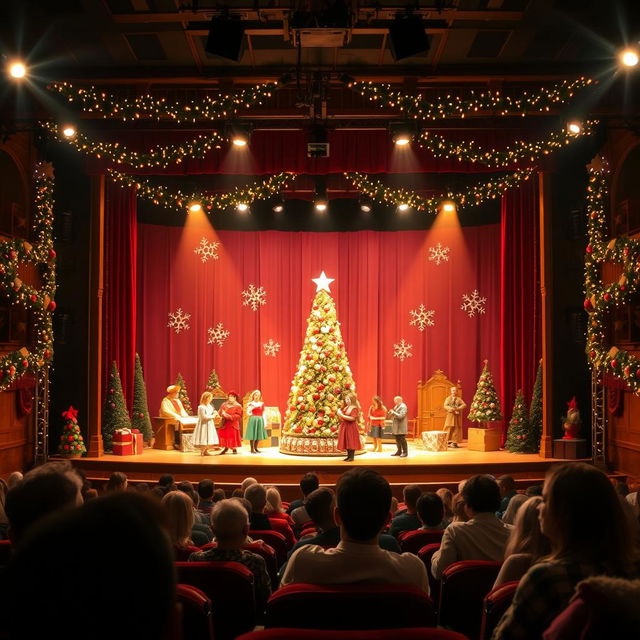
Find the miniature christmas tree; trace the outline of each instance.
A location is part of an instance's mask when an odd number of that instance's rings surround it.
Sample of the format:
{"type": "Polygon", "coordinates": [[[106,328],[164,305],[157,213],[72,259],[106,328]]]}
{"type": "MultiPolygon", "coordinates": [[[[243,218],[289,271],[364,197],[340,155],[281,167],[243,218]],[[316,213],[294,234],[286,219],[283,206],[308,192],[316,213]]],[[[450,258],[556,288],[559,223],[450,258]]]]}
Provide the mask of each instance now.
{"type": "MultiPolygon", "coordinates": [[[[286,410],[283,431],[284,435],[314,438],[336,438],[340,421],[335,411],[341,406],[344,393],[349,391],[355,394],[355,385],[349,363],[336,314],[335,304],[328,287],[330,280],[322,273],[320,278],[314,280],[318,286],[307,323],[307,329],[297,369],[293,378],[286,410]]],[[[361,413],[357,423],[361,431],[365,428],[361,413]]]]}
{"type": "Polygon", "coordinates": [[[69,457],[79,457],[86,453],[86,449],[79,425],[77,421],[77,410],[71,405],[67,411],[62,412],[62,416],[65,420],[58,449],[58,455],[69,457]]]}
{"type": "Polygon", "coordinates": [[[102,423],[102,431],[104,447],[106,451],[111,451],[114,432],[118,429],[131,428],[131,423],[127,410],[118,369],[115,361],[113,361],[105,393],[102,423]]]}
{"type": "Polygon", "coordinates": [[[500,402],[496,391],[492,376],[488,368],[488,361],[485,360],[483,369],[478,382],[476,392],[473,399],[468,419],[475,422],[490,422],[499,421],[503,419],[501,412],[500,402]]]}
{"type": "Polygon", "coordinates": [[[147,395],[143,372],[139,355],[136,352],[135,361],[134,386],[134,395],[131,418],[131,425],[133,429],[138,429],[143,435],[144,442],[149,442],[153,436],[153,432],[149,413],[147,395]]]}
{"type": "Polygon", "coordinates": [[[535,451],[539,451],[542,432],[543,411],[542,400],[542,359],[538,366],[537,373],[533,389],[529,415],[529,421],[532,433],[532,438],[535,444],[535,451]]]}
{"type": "Polygon", "coordinates": [[[505,448],[509,451],[515,453],[534,453],[538,450],[535,436],[529,422],[529,417],[524,397],[522,391],[518,389],[514,405],[511,419],[509,423],[505,448]]]}
{"type": "Polygon", "coordinates": [[[178,397],[182,403],[185,410],[189,415],[193,415],[193,412],[186,386],[186,384],[180,372],[179,373],[174,384],[180,386],[180,391],[178,397]]]}
{"type": "Polygon", "coordinates": [[[219,378],[215,370],[212,370],[209,376],[207,381],[206,388],[209,391],[213,391],[220,388],[219,378]]]}

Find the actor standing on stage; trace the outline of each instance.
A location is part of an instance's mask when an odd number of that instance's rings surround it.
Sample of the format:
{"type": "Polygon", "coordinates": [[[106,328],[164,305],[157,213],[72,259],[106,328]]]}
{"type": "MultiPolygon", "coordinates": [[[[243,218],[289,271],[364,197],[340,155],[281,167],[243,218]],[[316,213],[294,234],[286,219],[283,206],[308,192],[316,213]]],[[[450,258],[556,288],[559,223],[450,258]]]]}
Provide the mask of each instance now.
{"type": "Polygon", "coordinates": [[[259,440],[265,440],[267,436],[263,415],[265,407],[260,390],[256,390],[251,393],[250,400],[247,405],[246,412],[249,417],[245,438],[250,441],[251,449],[251,453],[260,453],[257,446],[259,440]]]}
{"type": "Polygon", "coordinates": [[[237,453],[237,447],[241,446],[240,429],[240,421],[242,418],[242,407],[238,401],[238,394],[233,391],[228,394],[228,399],[220,408],[220,414],[224,422],[218,432],[220,443],[223,449],[220,455],[225,454],[230,447],[235,455],[237,453]]]}
{"type": "Polygon", "coordinates": [[[369,436],[372,438],[374,443],[373,452],[382,452],[382,439],[385,419],[388,411],[384,404],[380,396],[374,396],[369,411],[368,417],[370,425],[370,429],[369,436]]]}
{"type": "Polygon", "coordinates": [[[406,438],[408,427],[408,421],[407,417],[408,409],[401,396],[394,396],[394,406],[389,412],[393,419],[392,426],[392,432],[395,437],[397,446],[397,451],[391,456],[408,457],[408,446],[406,438]]]}
{"type": "Polygon", "coordinates": [[[356,404],[355,396],[348,392],[344,397],[344,403],[341,409],[337,409],[337,415],[342,421],[339,427],[339,432],[337,448],[340,450],[346,450],[347,456],[344,461],[349,462],[354,460],[355,450],[361,448],[360,437],[357,424],[358,412],[358,408],[356,404]]]}
{"type": "Polygon", "coordinates": [[[178,396],[180,391],[180,385],[169,385],[166,390],[167,394],[162,400],[159,414],[161,417],[180,419],[189,416],[178,396]]]}
{"type": "Polygon", "coordinates": [[[202,456],[210,455],[208,449],[219,444],[219,439],[215,428],[214,419],[219,415],[211,403],[213,396],[212,392],[205,391],[201,396],[198,408],[198,421],[194,430],[192,442],[194,446],[200,448],[202,456]]]}
{"type": "Polygon", "coordinates": [[[462,438],[462,410],[466,407],[466,403],[457,395],[458,389],[454,386],[450,388],[450,394],[446,399],[444,403],[444,408],[447,412],[444,425],[445,428],[448,432],[448,442],[450,447],[458,448],[458,444],[462,438]]]}

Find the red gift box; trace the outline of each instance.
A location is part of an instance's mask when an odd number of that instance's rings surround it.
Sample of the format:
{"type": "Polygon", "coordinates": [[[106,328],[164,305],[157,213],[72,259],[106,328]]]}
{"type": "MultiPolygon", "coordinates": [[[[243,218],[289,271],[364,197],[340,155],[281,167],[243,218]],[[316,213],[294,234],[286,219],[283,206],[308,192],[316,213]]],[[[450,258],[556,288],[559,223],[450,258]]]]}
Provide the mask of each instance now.
{"type": "Polygon", "coordinates": [[[130,429],[119,429],[114,432],[112,444],[114,455],[134,455],[134,436],[130,429]]]}
{"type": "Polygon", "coordinates": [[[142,455],[144,447],[144,442],[143,435],[140,431],[136,429],[132,429],[133,441],[133,455],[142,455]]]}

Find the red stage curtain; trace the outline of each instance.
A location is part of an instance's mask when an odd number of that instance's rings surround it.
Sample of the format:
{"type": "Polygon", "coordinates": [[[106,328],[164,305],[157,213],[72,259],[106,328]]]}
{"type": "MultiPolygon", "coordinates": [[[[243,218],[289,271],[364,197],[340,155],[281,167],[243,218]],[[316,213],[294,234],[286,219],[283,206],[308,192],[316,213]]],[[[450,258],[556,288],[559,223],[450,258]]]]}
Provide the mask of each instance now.
{"type": "Polygon", "coordinates": [[[130,409],[133,399],[133,377],[135,356],[137,286],[136,270],[137,242],[136,196],[134,190],[120,187],[107,178],[105,188],[105,250],[104,255],[103,334],[103,380],[107,380],[109,369],[113,360],[117,361],[127,405],[130,409]]]}

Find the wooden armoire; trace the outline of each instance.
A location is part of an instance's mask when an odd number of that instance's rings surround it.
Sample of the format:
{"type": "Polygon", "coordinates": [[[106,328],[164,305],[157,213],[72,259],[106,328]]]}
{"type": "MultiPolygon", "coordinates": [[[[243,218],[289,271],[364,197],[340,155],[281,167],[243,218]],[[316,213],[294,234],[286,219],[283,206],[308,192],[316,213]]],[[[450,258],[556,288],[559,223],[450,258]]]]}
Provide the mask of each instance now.
{"type": "Polygon", "coordinates": [[[442,370],[436,370],[433,376],[425,382],[419,381],[418,386],[417,409],[418,407],[417,420],[417,436],[423,431],[443,430],[446,416],[446,412],[443,405],[446,398],[450,393],[450,389],[454,386],[458,388],[458,395],[462,398],[462,388],[459,380],[455,383],[448,379],[442,370]]]}

